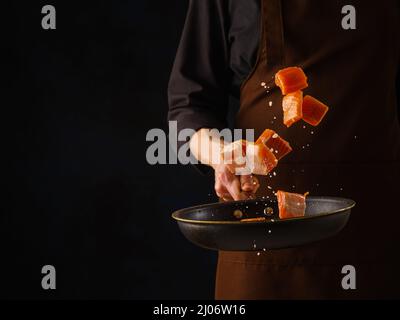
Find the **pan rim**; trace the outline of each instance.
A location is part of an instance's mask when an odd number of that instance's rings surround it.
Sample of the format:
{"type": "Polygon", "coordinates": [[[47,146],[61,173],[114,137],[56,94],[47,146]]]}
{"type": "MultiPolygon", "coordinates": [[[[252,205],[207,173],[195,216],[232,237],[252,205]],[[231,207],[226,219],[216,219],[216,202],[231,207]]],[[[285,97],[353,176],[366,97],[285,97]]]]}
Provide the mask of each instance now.
{"type": "Polygon", "coordinates": [[[243,222],[239,220],[235,221],[209,220],[194,220],[182,218],[178,216],[188,211],[203,209],[212,206],[218,206],[216,207],[227,205],[233,203],[243,203],[261,201],[266,201],[264,200],[256,199],[240,201],[219,202],[194,206],[177,210],[172,213],[171,217],[178,222],[182,222],[194,224],[211,225],[247,225],[268,224],[287,223],[292,221],[305,220],[315,219],[324,217],[340,213],[351,210],[356,204],[354,200],[346,198],[326,196],[309,196],[308,199],[311,200],[325,199],[328,200],[337,200],[346,201],[351,204],[347,206],[333,211],[327,212],[323,212],[320,214],[312,216],[298,217],[280,220],[253,221],[243,222]]]}

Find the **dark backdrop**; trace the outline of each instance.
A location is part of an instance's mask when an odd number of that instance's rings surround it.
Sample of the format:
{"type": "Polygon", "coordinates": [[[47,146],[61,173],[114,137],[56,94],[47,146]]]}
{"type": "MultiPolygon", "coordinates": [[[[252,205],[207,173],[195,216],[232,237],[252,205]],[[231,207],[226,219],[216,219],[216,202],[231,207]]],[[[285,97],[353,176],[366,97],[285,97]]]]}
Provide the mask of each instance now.
{"type": "Polygon", "coordinates": [[[145,141],[147,131],[152,128],[167,128],[167,83],[185,18],[187,1],[178,0],[160,1],[113,1],[88,3],[69,1],[32,1],[15,5],[14,10],[18,25],[11,50],[18,63],[16,86],[6,120],[13,128],[8,134],[17,149],[10,165],[12,178],[8,184],[1,224],[1,264],[0,293],[3,298],[213,298],[213,291],[216,254],[193,246],[184,239],[169,215],[176,209],[205,202],[214,201],[211,176],[202,176],[190,166],[151,166],[146,163],[145,152],[150,143],[145,141]],[[41,287],[41,267],[46,264],[55,265],[57,273],[57,290],[44,291],[41,287]],[[57,30],[41,29],[41,7],[49,3],[56,7],[57,30]]]}

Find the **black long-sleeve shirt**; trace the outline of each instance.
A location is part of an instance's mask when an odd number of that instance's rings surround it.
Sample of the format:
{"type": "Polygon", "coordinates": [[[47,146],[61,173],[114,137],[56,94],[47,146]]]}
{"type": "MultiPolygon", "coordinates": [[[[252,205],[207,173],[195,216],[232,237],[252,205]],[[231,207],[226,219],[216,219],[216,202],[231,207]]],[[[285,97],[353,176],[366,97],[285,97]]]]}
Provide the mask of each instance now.
{"type": "Polygon", "coordinates": [[[240,86],[249,74],[256,62],[260,33],[260,2],[256,0],[190,0],[187,16],[180,43],[171,75],[168,89],[169,107],[168,119],[178,121],[178,130],[189,128],[196,130],[204,127],[221,129],[227,127],[226,119],[229,95],[239,97],[240,86]]]}

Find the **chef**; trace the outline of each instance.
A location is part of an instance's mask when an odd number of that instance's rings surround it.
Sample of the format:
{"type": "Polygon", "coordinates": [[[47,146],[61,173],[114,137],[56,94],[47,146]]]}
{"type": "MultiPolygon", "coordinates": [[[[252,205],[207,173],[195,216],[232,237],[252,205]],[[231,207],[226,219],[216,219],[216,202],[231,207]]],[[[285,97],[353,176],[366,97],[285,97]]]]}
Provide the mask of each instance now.
{"type": "Polygon", "coordinates": [[[191,0],[182,36],[169,82],[169,120],[177,120],[179,129],[190,128],[196,130],[190,141],[191,151],[195,157],[215,170],[215,191],[222,200],[237,200],[257,196],[272,195],[270,189],[350,198],[358,202],[345,229],[335,237],[302,247],[267,251],[258,255],[254,252],[219,252],[215,293],[216,299],[333,299],[400,298],[400,196],[400,132],[396,96],[396,77],[399,71],[400,53],[400,11],[396,0],[381,0],[378,7],[374,2],[355,0],[350,1],[291,0],[191,0]],[[223,163],[213,164],[204,150],[222,146],[206,138],[208,129],[215,128],[220,130],[227,127],[229,96],[235,97],[241,102],[235,118],[235,128],[254,129],[256,138],[265,128],[273,129],[292,145],[294,151],[279,162],[275,177],[236,176],[223,163]],[[273,80],[276,71],[289,66],[300,66],[308,76],[309,87],[304,91],[330,106],[329,112],[317,128],[300,121],[288,129],[282,122],[282,95],[273,80]],[[354,10],[352,28],[343,28],[343,7],[350,4],[354,10]],[[353,270],[355,284],[350,287],[343,285],[346,270],[353,270]],[[207,140],[213,145],[203,147],[207,140]]]}

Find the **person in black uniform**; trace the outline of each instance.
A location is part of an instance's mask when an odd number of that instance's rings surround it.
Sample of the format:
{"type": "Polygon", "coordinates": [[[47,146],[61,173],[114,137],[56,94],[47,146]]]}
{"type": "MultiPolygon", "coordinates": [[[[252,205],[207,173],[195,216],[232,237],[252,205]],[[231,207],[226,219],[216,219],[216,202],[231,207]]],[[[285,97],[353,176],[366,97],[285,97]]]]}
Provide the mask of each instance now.
{"type": "Polygon", "coordinates": [[[177,121],[178,129],[189,128],[197,130],[191,139],[191,150],[195,157],[215,170],[215,187],[217,195],[224,200],[238,200],[267,194],[267,183],[274,189],[303,192],[308,191],[312,194],[350,197],[358,202],[347,227],[336,237],[303,247],[279,250],[259,255],[251,252],[219,252],[215,296],[219,299],[315,298],[387,298],[400,297],[399,257],[396,253],[400,238],[395,227],[400,223],[399,206],[396,200],[400,175],[400,128],[398,118],[395,84],[400,62],[400,24],[398,3],[394,0],[381,1],[379,11],[372,2],[352,1],[356,16],[356,28],[348,30],[341,28],[342,8],[348,4],[344,1],[290,0],[191,0],[189,6],[188,14],[169,83],[169,120],[177,121]],[[213,165],[203,149],[221,149],[222,142],[207,144],[209,128],[223,129],[228,126],[226,120],[230,94],[240,100],[240,108],[236,116],[235,128],[255,129],[256,138],[265,128],[273,129],[291,143],[295,150],[278,164],[278,177],[271,179],[249,176],[236,176],[222,163],[213,165]],[[322,99],[330,108],[328,116],[312,133],[298,124],[288,129],[279,120],[282,116],[282,96],[272,79],[278,70],[289,66],[299,66],[306,72],[310,85],[306,93],[322,99]],[[341,287],[342,269],[344,265],[353,265],[357,272],[357,289],[345,290],[341,287]],[[301,150],[304,145],[310,145],[306,152],[301,150]],[[262,81],[266,83],[268,90],[261,86],[262,81]]]}

